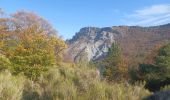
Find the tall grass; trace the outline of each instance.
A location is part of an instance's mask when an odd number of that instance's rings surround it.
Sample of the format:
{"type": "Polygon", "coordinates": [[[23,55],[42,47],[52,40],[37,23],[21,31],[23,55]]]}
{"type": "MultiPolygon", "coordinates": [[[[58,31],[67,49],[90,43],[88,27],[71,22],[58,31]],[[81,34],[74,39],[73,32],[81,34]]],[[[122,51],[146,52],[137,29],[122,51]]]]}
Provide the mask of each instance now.
{"type": "Polygon", "coordinates": [[[24,87],[24,84],[25,78],[20,76],[13,77],[9,71],[4,71],[6,72],[1,72],[0,75],[0,100],[19,100],[21,99],[24,87]]]}
{"type": "Polygon", "coordinates": [[[100,77],[97,72],[96,69],[92,68],[83,67],[79,66],[81,67],[55,67],[51,68],[48,72],[43,74],[39,79],[38,81],[34,82],[20,75],[21,76],[13,76],[8,72],[4,72],[0,74],[0,99],[5,100],[140,100],[150,94],[149,91],[148,91],[144,89],[142,84],[134,85],[134,86],[127,84],[123,83],[117,84],[116,83],[110,84],[106,82],[101,80],[100,77]]]}

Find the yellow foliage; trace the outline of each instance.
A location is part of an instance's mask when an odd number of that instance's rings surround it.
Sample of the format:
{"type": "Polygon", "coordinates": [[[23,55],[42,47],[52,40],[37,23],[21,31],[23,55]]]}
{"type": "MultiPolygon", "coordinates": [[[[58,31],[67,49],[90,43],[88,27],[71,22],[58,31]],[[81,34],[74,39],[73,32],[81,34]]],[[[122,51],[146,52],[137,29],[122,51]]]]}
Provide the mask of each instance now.
{"type": "Polygon", "coordinates": [[[30,77],[35,76],[39,76],[41,72],[42,71],[46,70],[49,66],[54,66],[52,65],[59,64],[62,60],[63,50],[67,47],[64,41],[58,38],[53,36],[48,36],[46,33],[45,35],[43,30],[41,30],[37,31],[36,27],[32,27],[25,29],[18,31],[19,30],[13,31],[9,34],[0,34],[0,44],[1,43],[6,44],[2,47],[1,45],[0,46],[6,57],[8,57],[11,62],[14,66],[14,73],[19,74],[17,73],[23,72],[28,76],[30,77]]]}
{"type": "Polygon", "coordinates": [[[0,49],[4,46],[4,42],[2,41],[0,41],[0,49]]]}
{"type": "Polygon", "coordinates": [[[117,67],[118,65],[118,69],[120,73],[127,73],[128,71],[128,65],[126,60],[122,58],[122,60],[118,63],[117,67]]]}

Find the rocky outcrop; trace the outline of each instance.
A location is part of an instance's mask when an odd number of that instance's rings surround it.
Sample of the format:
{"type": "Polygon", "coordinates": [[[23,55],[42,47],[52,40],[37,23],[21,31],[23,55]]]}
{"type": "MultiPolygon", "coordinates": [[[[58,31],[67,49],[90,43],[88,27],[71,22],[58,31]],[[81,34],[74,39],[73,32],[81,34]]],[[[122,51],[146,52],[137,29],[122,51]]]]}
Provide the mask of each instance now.
{"type": "Polygon", "coordinates": [[[124,55],[127,56],[143,56],[144,54],[149,52],[154,46],[156,44],[170,40],[170,24],[165,25],[151,27],[147,27],[131,26],[122,26],[106,27],[102,28],[92,27],[87,27],[80,29],[80,30],[72,39],[67,41],[69,46],[68,50],[69,54],[73,60],[77,62],[82,60],[83,61],[89,61],[93,60],[93,61],[102,59],[103,58],[106,56],[109,48],[114,42],[118,43],[121,47],[124,55]]]}

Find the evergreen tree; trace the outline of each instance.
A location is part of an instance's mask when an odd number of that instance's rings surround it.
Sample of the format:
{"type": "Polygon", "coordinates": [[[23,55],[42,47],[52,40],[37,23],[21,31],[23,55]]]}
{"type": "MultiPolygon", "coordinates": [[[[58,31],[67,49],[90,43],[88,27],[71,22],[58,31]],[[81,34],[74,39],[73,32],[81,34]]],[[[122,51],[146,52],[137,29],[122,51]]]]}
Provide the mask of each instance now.
{"type": "Polygon", "coordinates": [[[118,45],[118,44],[113,43],[111,47],[109,49],[108,56],[104,59],[103,64],[103,65],[105,69],[103,74],[106,79],[110,81],[115,81],[113,80],[118,81],[122,81],[122,78],[124,78],[124,75],[127,74],[127,66],[126,62],[121,54],[121,50],[119,46],[118,45]]]}

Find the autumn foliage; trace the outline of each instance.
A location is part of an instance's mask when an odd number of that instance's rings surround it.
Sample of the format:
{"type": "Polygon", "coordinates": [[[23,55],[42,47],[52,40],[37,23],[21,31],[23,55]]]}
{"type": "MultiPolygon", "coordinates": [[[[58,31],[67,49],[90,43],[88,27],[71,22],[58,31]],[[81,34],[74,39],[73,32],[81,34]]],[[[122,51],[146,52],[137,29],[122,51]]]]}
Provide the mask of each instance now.
{"type": "Polygon", "coordinates": [[[34,20],[30,21],[32,17],[33,18],[36,19],[36,15],[29,13],[19,12],[14,15],[13,15],[11,19],[7,20],[0,19],[4,22],[2,23],[10,23],[14,26],[12,28],[6,24],[1,25],[0,36],[0,51],[3,56],[6,57],[6,61],[8,59],[12,66],[10,69],[14,75],[15,74],[24,73],[26,76],[32,79],[36,79],[43,72],[49,69],[47,68],[49,67],[58,64],[62,61],[62,56],[63,50],[67,47],[64,41],[56,36],[54,32],[53,35],[48,35],[52,33],[48,33],[46,29],[44,26],[43,28],[39,21],[34,20]],[[19,21],[18,23],[15,19],[23,21],[22,18],[25,17],[24,23],[19,21]],[[21,20],[19,16],[19,15],[22,15],[21,20]]]}
{"type": "Polygon", "coordinates": [[[128,77],[128,62],[123,56],[121,53],[121,49],[118,44],[115,43],[114,42],[109,50],[108,55],[103,61],[103,64],[102,64],[105,70],[103,74],[105,78],[109,81],[121,82],[122,81],[129,80],[127,79],[128,77]]]}

